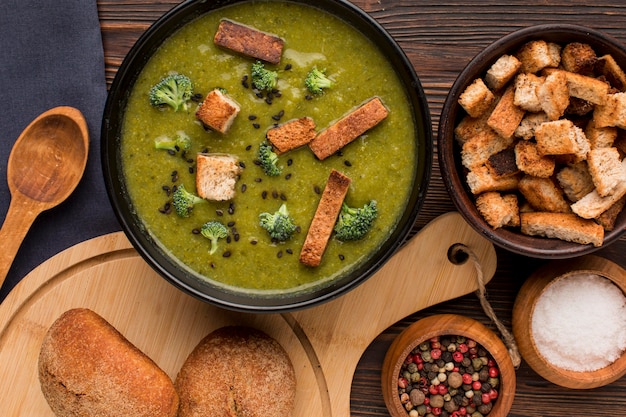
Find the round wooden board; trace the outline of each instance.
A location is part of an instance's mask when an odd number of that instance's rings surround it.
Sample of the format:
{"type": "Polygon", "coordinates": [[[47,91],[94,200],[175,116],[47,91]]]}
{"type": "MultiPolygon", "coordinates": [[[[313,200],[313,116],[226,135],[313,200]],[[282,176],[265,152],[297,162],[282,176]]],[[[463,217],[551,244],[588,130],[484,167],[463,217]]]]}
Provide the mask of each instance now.
{"type": "Polygon", "coordinates": [[[57,255],[35,269],[16,286],[0,307],[0,416],[53,416],[41,392],[37,375],[37,362],[41,342],[48,328],[61,313],[75,307],[90,308],[105,318],[174,379],[187,356],[200,340],[213,330],[228,324],[250,325],[264,331],[279,341],[289,354],[295,368],[297,381],[296,407],[293,415],[312,415],[324,417],[349,417],[351,380],[361,355],[375,337],[395,322],[419,310],[440,302],[464,295],[476,289],[476,272],[471,262],[457,266],[448,260],[448,249],[457,242],[463,244],[478,256],[485,279],[490,280],[496,269],[496,256],[493,246],[471,229],[457,213],[448,213],[429,223],[371,278],[346,295],[310,309],[282,314],[255,314],[230,311],[203,302],[184,294],[154,272],[137,253],[121,232],[103,236],[79,244],[57,255]]]}

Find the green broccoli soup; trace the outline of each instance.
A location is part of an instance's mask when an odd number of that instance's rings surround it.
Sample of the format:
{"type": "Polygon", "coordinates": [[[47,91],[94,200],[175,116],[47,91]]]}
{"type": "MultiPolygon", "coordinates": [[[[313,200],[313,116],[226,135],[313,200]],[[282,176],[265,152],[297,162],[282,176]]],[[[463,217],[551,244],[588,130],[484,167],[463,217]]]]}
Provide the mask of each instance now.
{"type": "Polygon", "coordinates": [[[416,168],[416,139],[411,105],[393,68],[374,44],[345,22],[314,7],[282,1],[266,1],[232,5],[201,16],[185,25],[163,43],[141,72],[129,95],[121,133],[121,158],[127,191],[135,211],[152,237],[185,268],[216,285],[259,294],[298,291],[324,283],[346,274],[373,255],[395,228],[406,207],[413,185],[416,168]],[[267,175],[259,162],[259,148],[266,140],[266,130],[291,120],[308,116],[315,122],[315,131],[319,132],[372,97],[380,97],[389,113],[383,121],[329,157],[320,161],[306,145],[278,155],[279,176],[267,175]],[[333,168],[349,177],[351,181],[344,203],[351,207],[363,207],[375,200],[378,213],[370,230],[360,240],[340,241],[334,232],[329,241],[320,265],[314,268],[299,263],[299,254],[329,175],[333,168]],[[284,40],[281,61],[276,65],[265,63],[265,69],[277,72],[278,80],[273,93],[260,92],[251,86],[251,67],[257,60],[216,46],[213,39],[220,22],[224,18],[279,36],[284,40]],[[182,186],[196,196],[197,153],[214,153],[234,155],[240,168],[233,198],[227,201],[201,201],[194,204],[187,217],[179,216],[173,208],[172,190],[182,186]],[[196,110],[207,94],[217,87],[240,105],[240,111],[225,135],[207,128],[196,117],[196,110]],[[188,105],[177,110],[168,105],[154,106],[150,99],[151,88],[170,74],[182,74],[192,81],[194,94],[188,105]],[[284,205],[297,227],[294,234],[284,242],[273,240],[260,223],[260,213],[275,213],[284,205]],[[210,254],[212,243],[200,231],[205,223],[218,221],[228,228],[228,236],[219,239],[214,252],[210,254]],[[332,82],[320,92],[311,93],[305,85],[305,79],[312,67],[321,70],[332,82]],[[191,138],[190,149],[163,149],[154,143],[182,134],[191,138]]]}

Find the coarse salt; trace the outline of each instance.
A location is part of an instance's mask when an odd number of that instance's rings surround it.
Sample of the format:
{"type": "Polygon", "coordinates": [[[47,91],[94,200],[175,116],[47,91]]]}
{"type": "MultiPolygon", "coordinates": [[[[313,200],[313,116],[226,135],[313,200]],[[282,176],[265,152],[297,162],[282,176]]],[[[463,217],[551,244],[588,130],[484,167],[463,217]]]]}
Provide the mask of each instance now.
{"type": "Polygon", "coordinates": [[[607,278],[592,274],[578,274],[557,279],[550,284],[539,297],[534,309],[531,325],[533,338],[539,352],[550,363],[563,369],[580,372],[597,370],[609,365],[617,359],[626,348],[626,297],[619,287],[607,278]]]}

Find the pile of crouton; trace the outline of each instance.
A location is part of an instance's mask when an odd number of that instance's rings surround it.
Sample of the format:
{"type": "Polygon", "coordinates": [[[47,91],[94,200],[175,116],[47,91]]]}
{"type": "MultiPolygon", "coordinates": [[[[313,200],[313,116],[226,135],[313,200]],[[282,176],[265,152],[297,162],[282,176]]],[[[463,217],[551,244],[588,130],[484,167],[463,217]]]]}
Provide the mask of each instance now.
{"type": "Polygon", "coordinates": [[[605,232],[614,229],[617,216],[623,209],[626,198],[626,75],[611,55],[598,55],[589,44],[578,42],[559,44],[543,40],[531,40],[513,53],[500,56],[481,78],[476,78],[459,96],[458,102],[466,113],[455,128],[455,139],[461,147],[461,161],[466,171],[467,185],[474,196],[477,209],[492,228],[513,228],[526,235],[539,236],[583,244],[602,245],[605,232]]]}

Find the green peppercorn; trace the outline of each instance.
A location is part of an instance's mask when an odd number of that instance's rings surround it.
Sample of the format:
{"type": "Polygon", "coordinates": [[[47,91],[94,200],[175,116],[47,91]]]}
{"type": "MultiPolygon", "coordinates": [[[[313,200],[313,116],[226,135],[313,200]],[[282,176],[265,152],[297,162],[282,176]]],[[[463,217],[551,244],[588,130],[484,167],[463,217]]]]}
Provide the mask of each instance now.
{"type": "Polygon", "coordinates": [[[490,413],[493,407],[493,404],[490,402],[486,404],[482,404],[477,407],[477,411],[481,413],[482,415],[486,415],[490,413]]]}
{"type": "Polygon", "coordinates": [[[479,358],[475,358],[471,360],[473,368],[477,371],[479,370],[483,367],[483,363],[481,359],[479,358]]]}
{"type": "Polygon", "coordinates": [[[495,377],[491,377],[488,379],[488,383],[494,388],[496,388],[499,384],[499,378],[495,377]]]}
{"type": "Polygon", "coordinates": [[[407,371],[412,374],[418,371],[418,367],[416,363],[413,362],[407,365],[407,371]]]}

